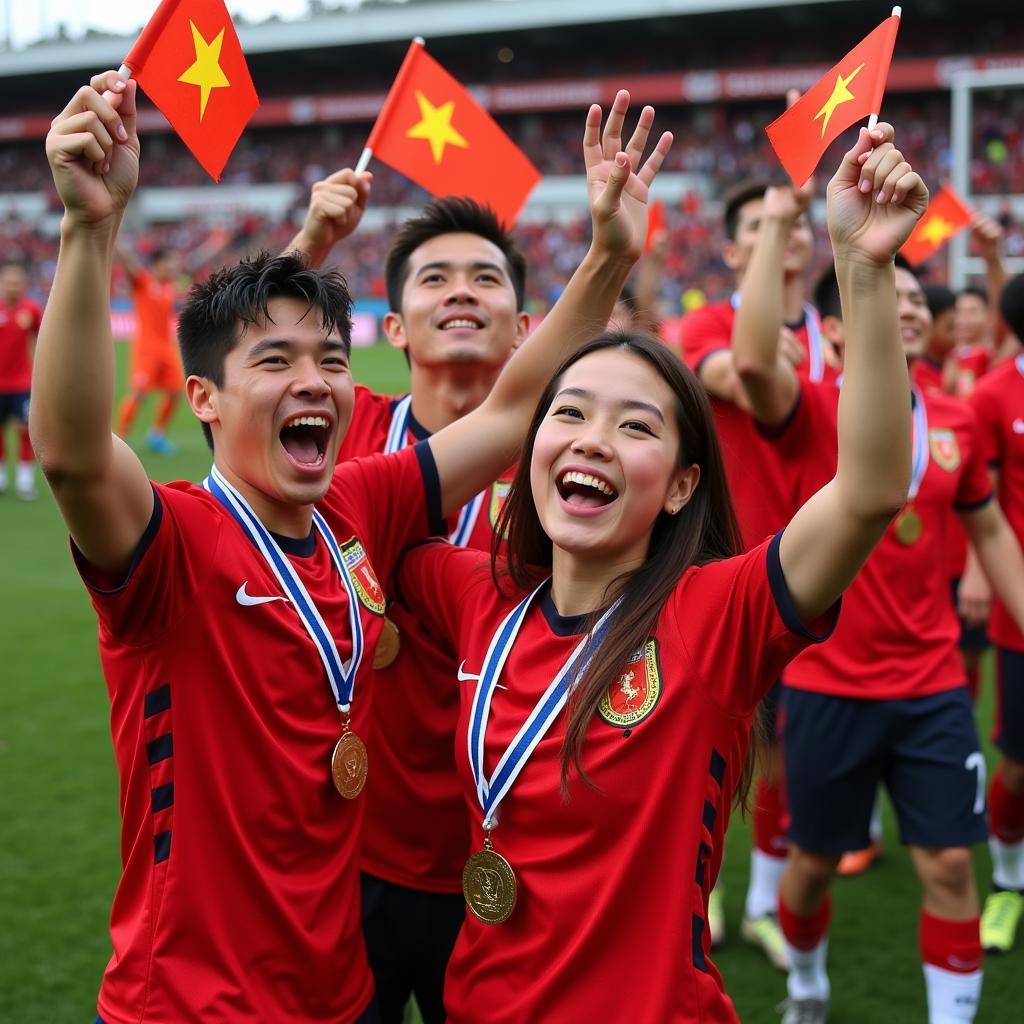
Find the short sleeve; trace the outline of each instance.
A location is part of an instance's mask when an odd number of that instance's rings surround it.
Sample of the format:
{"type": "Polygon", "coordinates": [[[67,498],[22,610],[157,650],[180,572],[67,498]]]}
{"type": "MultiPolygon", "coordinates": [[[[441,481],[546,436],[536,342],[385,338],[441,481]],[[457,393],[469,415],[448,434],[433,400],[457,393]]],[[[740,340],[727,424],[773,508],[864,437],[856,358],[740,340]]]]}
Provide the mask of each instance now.
{"type": "Polygon", "coordinates": [[[999,426],[1001,407],[984,383],[971,396],[969,403],[974,413],[978,430],[978,439],[983,459],[989,466],[996,467],[1002,462],[1002,436],[999,426]]]}
{"type": "Polygon", "coordinates": [[[224,521],[212,498],[172,486],[154,484],[154,507],[150,522],[137,547],[128,570],[119,578],[114,578],[90,565],[72,542],[72,551],[76,566],[88,590],[102,628],[127,645],[138,646],[156,639],[193,606],[194,599],[216,557],[224,521]]]}
{"type": "Polygon", "coordinates": [[[981,433],[976,417],[968,406],[968,415],[961,437],[965,460],[964,468],[958,483],[958,488],[954,504],[957,511],[970,512],[986,504],[992,498],[992,489],[988,469],[988,461],[985,456],[981,433]]]}
{"type": "Polygon", "coordinates": [[[455,546],[445,540],[436,539],[413,547],[403,553],[395,571],[395,591],[398,601],[415,613],[420,622],[452,649],[456,649],[466,594],[473,588],[490,580],[490,558],[487,553],[455,546]]]}
{"type": "Polygon", "coordinates": [[[716,352],[730,350],[732,342],[731,332],[726,323],[713,306],[705,306],[687,313],[682,319],[680,327],[681,348],[684,361],[695,373],[699,371],[701,365],[708,357],[716,352]]]}
{"type": "Polygon", "coordinates": [[[336,515],[341,517],[344,529],[354,527],[366,549],[380,580],[390,576],[400,552],[412,543],[432,535],[447,533],[447,526],[441,515],[440,488],[436,466],[428,442],[422,442],[394,454],[376,454],[343,463],[336,468],[330,489],[319,507],[329,521],[336,515]]]}
{"type": "Polygon", "coordinates": [[[787,663],[808,646],[826,640],[837,622],[839,603],[810,623],[803,623],[797,614],[786,583],[779,556],[782,531],[744,555],[714,563],[687,572],[671,596],[667,610],[680,634],[696,675],[717,705],[729,713],[742,716],[748,715],[779,676],[787,663]]]}

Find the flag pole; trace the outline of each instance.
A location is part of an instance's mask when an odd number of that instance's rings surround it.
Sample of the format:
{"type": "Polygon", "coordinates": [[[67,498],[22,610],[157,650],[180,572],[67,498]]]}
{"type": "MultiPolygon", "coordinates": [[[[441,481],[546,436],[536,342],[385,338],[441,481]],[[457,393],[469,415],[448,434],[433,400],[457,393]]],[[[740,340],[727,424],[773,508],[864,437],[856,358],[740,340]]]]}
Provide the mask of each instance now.
{"type": "MultiPolygon", "coordinates": [[[[392,85],[384,104],[371,131],[369,142],[372,138],[387,109],[388,100],[408,70],[411,47],[392,85]]],[[[355,173],[360,173],[366,170],[373,155],[372,147],[368,145],[363,149],[355,168],[355,173]]],[[[412,41],[413,46],[425,47],[425,39],[421,36],[416,36],[412,41]]]]}
{"type": "MultiPolygon", "coordinates": [[[[877,125],[879,116],[877,112],[870,114],[868,124],[868,130],[873,131],[877,125]]],[[[902,13],[902,9],[899,5],[892,8],[891,16],[901,18],[902,13]]]]}

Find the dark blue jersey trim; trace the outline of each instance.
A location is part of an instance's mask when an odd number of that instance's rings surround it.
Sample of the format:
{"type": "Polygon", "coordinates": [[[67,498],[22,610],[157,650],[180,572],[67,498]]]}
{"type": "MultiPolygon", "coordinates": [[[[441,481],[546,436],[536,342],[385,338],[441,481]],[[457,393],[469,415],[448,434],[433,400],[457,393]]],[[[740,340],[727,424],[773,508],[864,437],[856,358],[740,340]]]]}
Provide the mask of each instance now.
{"type": "Polygon", "coordinates": [[[712,750],[709,768],[709,773],[721,788],[723,782],[726,765],[726,760],[720,752],[713,748],[712,750]]]}
{"type": "Polygon", "coordinates": [[[409,411],[408,428],[417,441],[428,440],[431,436],[431,432],[420,423],[414,416],[410,405],[409,411]]]}
{"type": "Polygon", "coordinates": [[[173,742],[171,733],[167,733],[147,743],[147,753],[148,763],[152,765],[171,757],[173,753],[173,742]]]}
{"type": "Polygon", "coordinates": [[[801,619],[794,606],[782,569],[779,551],[781,539],[784,531],[779,531],[770,543],[767,552],[767,569],[769,581],[777,609],[786,627],[794,634],[818,643],[823,642],[831,635],[837,623],[841,599],[833,606],[831,618],[827,631],[819,636],[811,633],[801,619]]]}
{"type": "Polygon", "coordinates": [[[550,583],[542,592],[540,599],[540,608],[552,631],[556,636],[566,637],[580,635],[585,631],[588,619],[593,617],[592,613],[569,616],[561,616],[554,604],[551,595],[550,583]]]}
{"type": "MultiPolygon", "coordinates": [[[[163,508],[158,492],[151,482],[154,504],[150,520],[136,547],[124,576],[112,587],[100,586],[90,581],[90,575],[104,575],[89,563],[72,539],[71,544],[73,558],[87,588],[100,595],[113,595],[123,590],[130,582],[135,571],[155,537],[162,520],[163,508]]],[[[102,582],[109,583],[109,577],[102,582]]]]}
{"type": "Polygon", "coordinates": [[[717,814],[717,808],[709,801],[705,800],[703,805],[702,820],[705,827],[710,831],[713,829],[717,814]]]}
{"type": "Polygon", "coordinates": [[[171,831],[169,830],[154,835],[154,863],[160,863],[167,860],[170,854],[171,836],[171,831]]]}
{"type": "Polygon", "coordinates": [[[702,941],[705,922],[701,916],[694,914],[692,917],[692,957],[694,967],[702,972],[707,973],[708,969],[703,950],[703,945],[702,941]]]}
{"type": "Polygon", "coordinates": [[[991,492],[983,498],[974,502],[964,503],[954,502],[954,509],[958,512],[963,512],[967,513],[979,510],[989,504],[993,497],[991,492]]]}
{"type": "Polygon", "coordinates": [[[269,531],[278,545],[285,554],[300,557],[308,557],[314,554],[316,547],[316,540],[317,532],[315,527],[311,525],[309,534],[302,538],[292,538],[269,531]]]}
{"type": "Polygon", "coordinates": [[[169,681],[147,693],[144,698],[144,718],[150,718],[171,708],[171,689],[169,681]]]}
{"type": "Polygon", "coordinates": [[[428,441],[418,441],[414,448],[419,465],[426,493],[426,507],[429,527],[433,535],[446,536],[450,530],[442,514],[440,482],[434,457],[428,441]]]}
{"type": "Polygon", "coordinates": [[[161,786],[156,787],[151,790],[151,808],[154,813],[164,810],[172,806],[174,801],[174,784],[172,782],[161,786]]]}

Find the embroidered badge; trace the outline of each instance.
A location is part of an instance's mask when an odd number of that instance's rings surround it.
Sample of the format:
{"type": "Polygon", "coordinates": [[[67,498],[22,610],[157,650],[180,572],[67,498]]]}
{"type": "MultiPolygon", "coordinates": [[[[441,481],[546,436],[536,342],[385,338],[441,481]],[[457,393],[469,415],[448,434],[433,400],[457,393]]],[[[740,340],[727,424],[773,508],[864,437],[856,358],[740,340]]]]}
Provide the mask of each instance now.
{"type": "Polygon", "coordinates": [[[369,610],[377,614],[383,615],[386,607],[385,595],[361,542],[356,536],[341,545],[342,558],[346,570],[355,587],[360,600],[369,610]]]}
{"type": "Polygon", "coordinates": [[[929,430],[929,445],[932,458],[940,467],[948,472],[952,472],[959,467],[961,459],[957,438],[953,430],[946,428],[934,428],[929,430]]]}
{"type": "Polygon", "coordinates": [[[599,716],[610,725],[620,728],[632,727],[647,717],[654,709],[660,696],[661,684],[656,638],[650,637],[642,650],[637,651],[624,672],[602,697],[598,707],[599,716]]]}

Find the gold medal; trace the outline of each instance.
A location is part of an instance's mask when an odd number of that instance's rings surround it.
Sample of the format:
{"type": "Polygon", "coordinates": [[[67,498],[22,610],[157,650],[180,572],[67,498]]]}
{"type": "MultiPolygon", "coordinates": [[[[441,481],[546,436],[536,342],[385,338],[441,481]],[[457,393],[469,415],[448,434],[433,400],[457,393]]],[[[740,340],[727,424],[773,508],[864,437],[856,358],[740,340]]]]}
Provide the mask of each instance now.
{"type": "Polygon", "coordinates": [[[501,924],[513,913],[517,898],[517,883],[512,867],[505,858],[492,849],[489,834],[485,839],[484,848],[471,856],[466,862],[463,872],[463,890],[467,907],[476,918],[485,924],[501,924]]]}
{"type": "Polygon", "coordinates": [[[333,751],[331,762],[331,769],[334,785],[341,796],[347,799],[355,799],[364,787],[368,771],[368,759],[366,747],[362,740],[350,730],[346,719],[343,732],[333,751]]]}
{"type": "Polygon", "coordinates": [[[908,505],[898,517],[894,526],[896,538],[901,543],[908,546],[917,543],[923,533],[923,522],[912,506],[908,505]]]}
{"type": "Polygon", "coordinates": [[[392,620],[386,617],[383,621],[383,627],[375,649],[373,664],[374,669],[381,669],[390,666],[397,658],[400,648],[400,633],[398,628],[392,620]]]}

